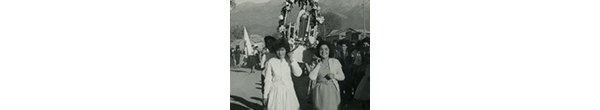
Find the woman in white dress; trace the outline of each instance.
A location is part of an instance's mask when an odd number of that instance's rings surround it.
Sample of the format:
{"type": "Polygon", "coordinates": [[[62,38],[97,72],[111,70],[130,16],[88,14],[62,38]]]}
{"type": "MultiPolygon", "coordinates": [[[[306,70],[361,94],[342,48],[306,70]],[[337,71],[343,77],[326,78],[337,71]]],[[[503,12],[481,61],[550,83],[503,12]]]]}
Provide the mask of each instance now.
{"type": "Polygon", "coordinates": [[[278,44],[273,46],[277,57],[268,60],[265,66],[265,78],[264,82],[265,84],[263,98],[265,102],[267,110],[299,110],[300,108],[298,100],[296,93],[294,89],[294,85],[291,77],[292,74],[297,77],[301,75],[302,71],[300,67],[296,61],[292,58],[291,53],[287,53],[290,51],[289,46],[283,43],[278,44]],[[287,55],[290,58],[286,58],[287,55]]]}

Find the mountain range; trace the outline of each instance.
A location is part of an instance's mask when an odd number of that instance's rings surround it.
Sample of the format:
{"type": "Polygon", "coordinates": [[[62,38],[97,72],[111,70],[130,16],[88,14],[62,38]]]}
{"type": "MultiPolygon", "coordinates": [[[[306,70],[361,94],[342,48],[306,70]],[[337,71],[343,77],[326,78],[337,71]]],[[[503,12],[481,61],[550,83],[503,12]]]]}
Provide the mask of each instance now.
{"type": "MultiPolygon", "coordinates": [[[[230,26],[246,26],[249,34],[267,35],[271,35],[277,32],[278,20],[278,16],[280,15],[280,11],[285,1],[286,0],[272,0],[262,3],[246,2],[236,5],[234,9],[230,11],[230,26]]],[[[366,27],[368,31],[370,24],[369,20],[370,12],[370,2],[367,0],[319,0],[318,2],[321,9],[322,14],[329,12],[334,13],[338,15],[342,18],[342,24],[341,29],[351,28],[358,29],[364,29],[363,20],[363,13],[366,19],[366,27]],[[363,1],[365,5],[363,11],[363,1]]],[[[296,19],[299,9],[298,5],[294,5],[294,7],[288,18],[287,22],[292,22],[296,19]]]]}

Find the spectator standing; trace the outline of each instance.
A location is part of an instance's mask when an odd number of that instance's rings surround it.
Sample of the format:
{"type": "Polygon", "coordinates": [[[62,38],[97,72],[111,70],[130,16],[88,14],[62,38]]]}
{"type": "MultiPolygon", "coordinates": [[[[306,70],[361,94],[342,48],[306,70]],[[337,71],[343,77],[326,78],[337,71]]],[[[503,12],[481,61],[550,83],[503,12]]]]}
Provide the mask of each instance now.
{"type": "Polygon", "coordinates": [[[362,67],[364,71],[365,75],[361,79],[360,83],[359,83],[354,96],[354,99],[357,99],[360,103],[363,109],[368,110],[370,105],[370,49],[369,38],[365,38],[364,40],[363,38],[363,49],[364,53],[362,67]]]}
{"type": "Polygon", "coordinates": [[[256,47],[253,47],[253,51],[251,53],[250,51],[250,56],[247,58],[249,59],[248,64],[251,69],[251,72],[249,73],[254,73],[255,68],[258,66],[259,62],[259,53],[258,46],[254,46],[256,47]]]}
{"type": "Polygon", "coordinates": [[[239,66],[241,63],[242,62],[241,59],[243,56],[242,57],[242,52],[239,46],[240,45],[237,45],[235,50],[234,53],[234,57],[236,62],[234,63],[236,63],[234,67],[235,68],[239,68],[239,66]]]}
{"type": "Polygon", "coordinates": [[[342,100],[343,98],[342,102],[343,106],[346,106],[347,102],[346,104],[347,101],[352,99],[352,95],[353,89],[355,86],[353,82],[352,81],[352,75],[351,68],[352,70],[351,64],[352,58],[349,51],[350,50],[348,45],[349,45],[347,41],[345,39],[344,41],[340,41],[340,43],[337,43],[340,45],[338,58],[341,63],[342,67],[342,71],[343,71],[346,78],[345,80],[340,82],[341,91],[340,92],[342,100]]]}
{"type": "Polygon", "coordinates": [[[234,68],[236,63],[234,53],[235,50],[232,46],[230,49],[230,67],[234,66],[234,68]]]}

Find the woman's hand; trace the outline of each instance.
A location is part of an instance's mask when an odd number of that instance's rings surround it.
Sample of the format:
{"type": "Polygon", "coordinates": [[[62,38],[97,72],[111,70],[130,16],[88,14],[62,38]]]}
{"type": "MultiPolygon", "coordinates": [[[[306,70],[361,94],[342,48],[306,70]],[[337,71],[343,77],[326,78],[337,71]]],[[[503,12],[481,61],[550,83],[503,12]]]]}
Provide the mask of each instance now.
{"type": "Polygon", "coordinates": [[[316,64],[318,64],[322,62],[321,58],[316,58],[315,61],[316,59],[316,64]]]}
{"type": "Polygon", "coordinates": [[[331,73],[330,73],[326,75],[326,77],[329,81],[330,80],[335,78],[335,74],[331,73]]]}
{"type": "Polygon", "coordinates": [[[287,52],[287,55],[291,62],[292,61],[294,60],[294,56],[293,52],[289,52],[288,54],[287,52]]]}
{"type": "Polygon", "coordinates": [[[262,101],[263,105],[266,105],[268,101],[267,102],[268,98],[264,97],[266,98],[263,98],[263,103],[262,101]]]}

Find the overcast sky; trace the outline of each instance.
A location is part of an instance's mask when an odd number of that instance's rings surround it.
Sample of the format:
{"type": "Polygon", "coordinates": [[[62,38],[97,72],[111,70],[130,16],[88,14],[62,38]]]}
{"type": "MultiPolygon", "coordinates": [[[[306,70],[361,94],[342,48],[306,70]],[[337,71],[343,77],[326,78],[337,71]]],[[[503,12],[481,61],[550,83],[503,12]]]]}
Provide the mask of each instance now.
{"type": "Polygon", "coordinates": [[[234,0],[236,3],[241,4],[239,3],[250,2],[261,3],[271,1],[269,0],[234,0]]]}

